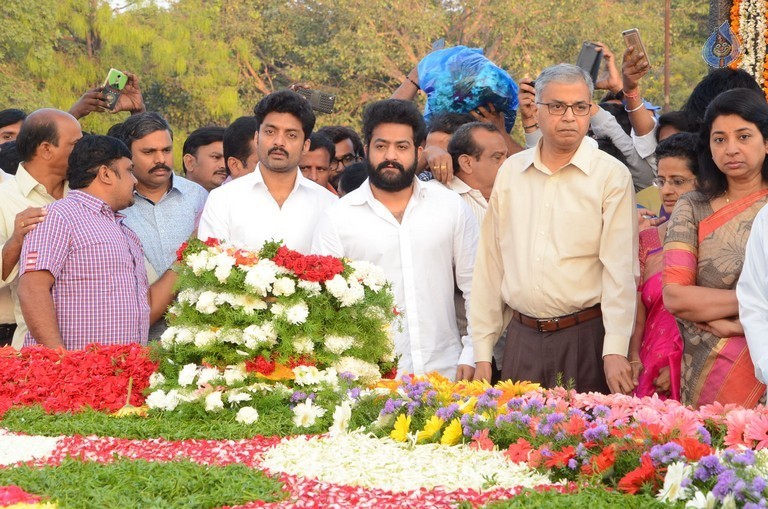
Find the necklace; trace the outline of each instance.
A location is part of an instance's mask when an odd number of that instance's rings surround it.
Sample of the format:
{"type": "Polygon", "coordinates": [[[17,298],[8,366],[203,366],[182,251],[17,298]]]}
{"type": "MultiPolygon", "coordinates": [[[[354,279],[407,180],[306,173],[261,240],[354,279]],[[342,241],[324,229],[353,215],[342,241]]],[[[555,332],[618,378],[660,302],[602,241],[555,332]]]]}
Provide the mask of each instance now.
{"type": "Polygon", "coordinates": [[[730,202],[728,195],[728,191],[726,190],[725,189],[724,195],[726,204],[729,204],[730,202]]]}

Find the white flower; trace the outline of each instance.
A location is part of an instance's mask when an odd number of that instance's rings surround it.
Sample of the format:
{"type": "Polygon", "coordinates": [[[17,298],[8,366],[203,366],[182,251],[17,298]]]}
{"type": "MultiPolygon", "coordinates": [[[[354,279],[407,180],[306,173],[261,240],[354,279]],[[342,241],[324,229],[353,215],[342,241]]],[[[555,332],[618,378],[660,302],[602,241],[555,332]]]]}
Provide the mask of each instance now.
{"type": "Polygon", "coordinates": [[[332,353],[339,355],[341,354],[350,348],[355,345],[355,338],[351,336],[343,336],[329,335],[325,337],[324,345],[326,349],[332,353]]]}
{"type": "Polygon", "coordinates": [[[198,369],[195,364],[186,364],[179,373],[178,382],[180,386],[185,387],[191,385],[194,381],[197,374],[198,369]]]}
{"type": "Polygon", "coordinates": [[[268,307],[266,302],[257,296],[251,295],[236,295],[231,304],[236,307],[242,308],[245,313],[250,314],[257,310],[264,310],[268,307]]]}
{"type": "Polygon", "coordinates": [[[315,424],[316,419],[323,416],[326,412],[326,410],[320,407],[314,405],[312,400],[309,399],[304,402],[296,405],[293,410],[294,414],[293,421],[296,427],[309,427],[315,424]]]}
{"type": "Polygon", "coordinates": [[[333,422],[329,430],[329,435],[334,436],[346,432],[351,418],[351,406],[349,401],[345,400],[338,406],[336,408],[333,414],[333,422]]]}
{"type": "Polygon", "coordinates": [[[236,262],[235,258],[224,252],[222,252],[211,258],[211,262],[215,265],[214,275],[220,283],[225,283],[229,276],[236,262]]]}
{"type": "Polygon", "coordinates": [[[167,394],[162,390],[153,391],[146,399],[146,403],[149,408],[170,411],[174,410],[180,401],[179,394],[176,389],[171,389],[167,394]]]}
{"type": "Polygon", "coordinates": [[[237,412],[236,419],[237,422],[248,425],[252,424],[258,420],[259,416],[258,412],[255,408],[251,407],[243,407],[237,412]]]}
{"type": "Polygon", "coordinates": [[[180,291],[177,297],[177,301],[182,304],[191,304],[196,302],[200,293],[198,290],[192,288],[188,288],[180,291]]]}
{"type": "Polygon", "coordinates": [[[170,348],[174,344],[174,340],[176,336],[177,332],[177,327],[168,327],[162,334],[160,338],[160,343],[165,349],[170,348]]]}
{"type": "Polygon", "coordinates": [[[217,296],[215,292],[209,291],[204,291],[199,295],[198,300],[195,306],[196,310],[204,314],[211,314],[219,310],[215,303],[217,296]]]}
{"type": "Polygon", "coordinates": [[[326,281],[325,284],[326,288],[331,295],[340,300],[345,293],[349,288],[346,281],[341,275],[337,274],[331,279],[326,281]]]}
{"type": "Polygon", "coordinates": [[[322,290],[322,286],[319,282],[300,280],[298,283],[298,288],[302,289],[308,293],[308,296],[313,297],[321,294],[322,290]]]}
{"type": "Polygon", "coordinates": [[[270,260],[262,258],[259,262],[247,269],[247,273],[245,279],[245,283],[247,287],[264,298],[268,293],[276,279],[278,266],[270,260]]]}
{"type": "Polygon", "coordinates": [[[210,330],[201,330],[195,334],[194,342],[195,346],[202,349],[207,347],[215,343],[217,338],[216,333],[210,330]]]}
{"type": "Polygon", "coordinates": [[[364,292],[364,288],[362,284],[350,277],[349,284],[349,288],[342,298],[341,301],[342,306],[350,306],[355,304],[363,300],[365,296],[364,292]]]}
{"type": "Polygon", "coordinates": [[[276,296],[289,296],[295,293],[296,288],[295,282],[291,278],[285,277],[281,277],[276,279],[275,283],[273,285],[273,294],[276,296]]]}
{"type": "Polygon", "coordinates": [[[260,325],[254,324],[249,326],[243,330],[243,341],[246,347],[254,349],[260,346],[272,346],[276,343],[277,335],[273,322],[265,322],[260,325]]]}
{"type": "Polygon", "coordinates": [[[285,316],[288,322],[292,324],[297,325],[305,322],[309,314],[309,309],[306,303],[301,301],[289,307],[285,311],[285,316]]]}
{"type": "Polygon", "coordinates": [[[149,380],[149,388],[155,388],[164,384],[166,380],[163,374],[159,372],[155,372],[150,375],[149,380]]]}
{"type": "Polygon", "coordinates": [[[227,366],[224,371],[224,378],[227,385],[231,386],[238,382],[244,381],[247,375],[244,362],[240,364],[227,366]]]}
{"type": "Polygon", "coordinates": [[[222,391],[214,391],[207,395],[205,399],[205,410],[209,412],[216,412],[224,408],[224,405],[222,399],[222,391]]]}
{"type": "Polygon", "coordinates": [[[218,379],[222,376],[221,375],[218,369],[213,367],[209,367],[200,369],[199,377],[197,383],[198,386],[202,386],[218,379]]]}
{"type": "Polygon", "coordinates": [[[359,260],[349,262],[349,264],[354,270],[352,277],[359,281],[364,285],[368,287],[374,292],[378,292],[386,285],[387,281],[386,276],[382,268],[367,261],[359,260]]]}
{"type": "Polygon", "coordinates": [[[686,509],[715,509],[718,503],[716,498],[710,490],[705,495],[701,491],[697,490],[694,494],[692,499],[688,501],[685,505],[686,509]]]}
{"type": "Polygon", "coordinates": [[[321,382],[324,382],[334,389],[338,387],[338,380],[339,380],[337,371],[334,367],[330,367],[320,372],[321,382]]]}
{"type": "Polygon", "coordinates": [[[339,359],[334,366],[338,373],[349,372],[356,376],[358,380],[365,384],[369,384],[374,383],[382,377],[377,366],[362,360],[352,357],[346,356],[339,359]]]}
{"type": "Polygon", "coordinates": [[[230,404],[242,402],[247,401],[253,400],[251,395],[243,391],[238,389],[233,390],[228,392],[227,397],[230,404]]]}
{"type": "Polygon", "coordinates": [[[306,336],[302,336],[294,339],[293,344],[294,350],[299,354],[308,354],[314,352],[314,343],[310,338],[306,336]]]}
{"type": "Polygon", "coordinates": [[[682,483],[684,479],[690,479],[691,467],[682,462],[674,462],[668,466],[664,481],[663,487],[656,498],[664,502],[674,502],[688,497],[687,489],[682,488],[682,483]]]}
{"type": "Polygon", "coordinates": [[[276,317],[280,317],[284,315],[285,313],[285,308],[282,303],[276,302],[270,306],[270,312],[276,317]]]}
{"type": "Polygon", "coordinates": [[[207,250],[196,253],[187,256],[186,260],[186,264],[191,268],[194,274],[198,276],[202,274],[203,271],[208,270],[208,264],[209,252],[207,250]]]}
{"type": "Polygon", "coordinates": [[[176,334],[175,340],[176,344],[188,344],[194,341],[194,331],[187,328],[179,328],[176,334]]]}
{"type": "Polygon", "coordinates": [[[300,365],[292,369],[295,376],[294,382],[299,385],[314,385],[318,384],[322,381],[322,377],[318,369],[314,366],[309,366],[300,365]]]}
{"type": "Polygon", "coordinates": [[[243,339],[242,332],[230,329],[220,333],[219,341],[233,344],[238,345],[243,343],[243,339]]]}

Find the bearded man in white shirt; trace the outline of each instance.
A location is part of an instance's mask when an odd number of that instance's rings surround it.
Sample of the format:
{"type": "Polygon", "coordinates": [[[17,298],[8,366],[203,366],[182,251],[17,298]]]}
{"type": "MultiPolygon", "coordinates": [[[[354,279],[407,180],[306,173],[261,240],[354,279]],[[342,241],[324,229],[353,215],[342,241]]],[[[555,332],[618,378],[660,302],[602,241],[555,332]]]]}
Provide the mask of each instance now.
{"type": "Polygon", "coordinates": [[[327,210],[317,227],[312,245],[312,252],[369,261],[382,267],[393,286],[397,308],[402,314],[401,328],[395,327],[395,352],[400,355],[399,372],[421,374],[436,371],[449,378],[470,379],[474,371],[474,358],[470,333],[461,338],[457,328],[453,295],[455,281],[468,303],[478,230],[477,223],[469,208],[456,193],[439,186],[426,185],[414,177],[426,131],[422,115],[412,102],[391,99],[371,104],[364,113],[363,130],[369,178],[360,188],[348,194],[327,210]]]}
{"type": "Polygon", "coordinates": [[[283,90],[266,95],[253,110],[258,126],[255,139],[259,163],[254,171],[212,191],[209,196],[199,226],[198,237],[203,240],[213,237],[244,248],[259,250],[266,241],[281,240],[290,248],[303,253],[309,253],[314,228],[323,211],[338,199],[332,193],[302,175],[298,166],[301,156],[307,152],[315,122],[315,117],[307,100],[291,90],[283,90]]]}
{"type": "Polygon", "coordinates": [[[577,66],[561,64],[544,69],[536,80],[537,122],[543,137],[535,147],[509,157],[500,168],[482,227],[473,281],[470,322],[475,342],[476,379],[490,379],[492,349],[502,330],[509,324],[501,379],[528,380],[550,387],[572,381],[579,392],[597,391],[629,394],[635,388],[627,355],[634,322],[636,300],[636,279],[639,275],[637,220],[631,176],[623,164],[592,146],[585,138],[595,107],[592,103],[593,85],[590,76],[577,66]]]}

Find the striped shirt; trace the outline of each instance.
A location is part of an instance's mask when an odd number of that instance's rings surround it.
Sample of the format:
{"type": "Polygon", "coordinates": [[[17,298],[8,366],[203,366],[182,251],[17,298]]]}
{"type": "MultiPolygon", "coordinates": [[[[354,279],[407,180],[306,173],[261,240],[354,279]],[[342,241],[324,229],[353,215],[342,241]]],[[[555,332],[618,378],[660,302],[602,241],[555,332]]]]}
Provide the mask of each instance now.
{"type": "MultiPolygon", "coordinates": [[[[55,280],[51,290],[61,336],[68,350],[81,349],[91,342],[106,344],[147,343],[150,312],[148,298],[149,288],[140,241],[134,232],[123,223],[123,215],[115,212],[103,201],[82,191],[71,191],[67,197],[50,205],[46,219],[25,237],[20,262],[20,273],[43,270],[51,273],[55,280]]],[[[25,346],[36,344],[34,338],[27,332],[25,346]]]]}

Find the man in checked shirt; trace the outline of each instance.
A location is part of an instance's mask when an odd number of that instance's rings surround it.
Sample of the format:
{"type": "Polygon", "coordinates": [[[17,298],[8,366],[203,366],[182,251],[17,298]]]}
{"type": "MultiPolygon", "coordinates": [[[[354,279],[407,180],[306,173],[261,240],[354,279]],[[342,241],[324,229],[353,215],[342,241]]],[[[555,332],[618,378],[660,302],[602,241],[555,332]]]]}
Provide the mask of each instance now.
{"type": "Polygon", "coordinates": [[[65,198],[50,205],[45,220],[25,237],[21,254],[18,293],[22,312],[29,329],[24,345],[41,344],[52,348],[81,349],[90,343],[114,344],[129,343],[147,344],[149,325],[160,317],[170,303],[175,275],[170,269],[153,285],[149,286],[141,244],[135,233],[123,223],[124,215],[117,212],[133,204],[136,180],[130,151],[120,140],[105,136],[87,136],[76,144],[69,158],[68,178],[71,191],[65,198]]]}

